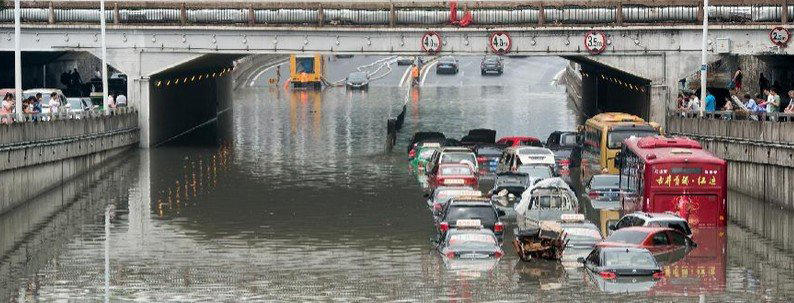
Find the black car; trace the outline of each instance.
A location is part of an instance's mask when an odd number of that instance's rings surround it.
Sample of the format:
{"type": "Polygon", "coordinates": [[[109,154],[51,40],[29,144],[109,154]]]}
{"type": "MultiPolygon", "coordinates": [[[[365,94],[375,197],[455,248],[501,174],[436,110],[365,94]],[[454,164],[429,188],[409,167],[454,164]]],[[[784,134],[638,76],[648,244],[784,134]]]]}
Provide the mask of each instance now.
{"type": "Polygon", "coordinates": [[[589,199],[593,200],[608,201],[618,201],[619,199],[620,187],[619,189],[620,175],[604,174],[600,174],[598,175],[594,175],[588,183],[585,189],[585,192],[589,199]]]}
{"type": "Polygon", "coordinates": [[[347,89],[360,89],[364,90],[368,89],[369,81],[369,77],[367,73],[363,72],[354,72],[349,74],[345,81],[345,86],[346,84],[347,89]]]}
{"type": "Polygon", "coordinates": [[[436,74],[458,74],[458,61],[454,57],[450,56],[444,56],[439,59],[436,68],[436,74]]]}
{"type": "Polygon", "coordinates": [[[581,141],[578,133],[570,131],[555,131],[550,134],[545,143],[545,147],[551,149],[555,156],[556,170],[558,175],[570,181],[570,173],[573,168],[578,167],[577,161],[572,161],[573,152],[576,147],[580,145],[581,141]]]}
{"type": "Polygon", "coordinates": [[[443,239],[447,231],[456,227],[456,222],[459,220],[473,219],[480,220],[483,228],[490,229],[501,241],[504,233],[504,225],[500,220],[500,216],[504,215],[504,212],[496,209],[487,198],[463,197],[457,197],[448,202],[442,211],[442,213],[437,220],[436,225],[438,239],[443,239]]]}
{"type": "Polygon", "coordinates": [[[501,58],[494,56],[484,57],[481,62],[481,75],[485,75],[489,73],[494,73],[500,76],[503,72],[503,64],[501,58]]]}
{"type": "Polygon", "coordinates": [[[446,138],[444,134],[439,132],[416,132],[413,136],[408,146],[407,151],[409,154],[409,158],[413,158],[412,151],[416,152],[415,151],[416,147],[425,142],[438,142],[444,145],[446,138]]]}
{"type": "Polygon", "coordinates": [[[656,279],[661,279],[664,275],[661,267],[657,262],[653,255],[649,250],[642,248],[616,247],[602,247],[596,246],[590,254],[585,258],[580,258],[577,260],[584,264],[585,270],[592,275],[596,275],[605,280],[614,280],[620,277],[652,277],[656,279]]]}
{"type": "Polygon", "coordinates": [[[497,172],[499,159],[500,159],[502,154],[502,150],[499,146],[493,145],[478,145],[473,149],[477,157],[477,160],[481,175],[486,174],[493,173],[497,172]]]}
{"type": "Polygon", "coordinates": [[[399,56],[396,61],[398,66],[405,66],[414,64],[415,59],[413,57],[409,57],[399,56]]]}

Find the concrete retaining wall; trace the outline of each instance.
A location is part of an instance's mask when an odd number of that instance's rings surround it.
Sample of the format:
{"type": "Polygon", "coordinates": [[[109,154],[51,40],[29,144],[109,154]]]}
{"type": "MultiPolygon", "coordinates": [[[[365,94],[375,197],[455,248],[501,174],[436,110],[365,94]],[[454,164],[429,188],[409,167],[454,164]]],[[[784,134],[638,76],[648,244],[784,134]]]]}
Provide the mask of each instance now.
{"type": "Polygon", "coordinates": [[[794,123],[785,122],[689,118],[678,116],[667,116],[667,131],[671,134],[688,136],[700,141],[706,149],[729,162],[729,172],[728,176],[729,188],[740,192],[758,200],[770,202],[780,207],[794,210],[794,189],[791,185],[794,179],[794,123]]]}
{"type": "Polygon", "coordinates": [[[11,125],[0,125],[0,137],[4,142],[0,146],[0,215],[5,212],[59,185],[72,178],[90,170],[94,166],[125,151],[139,142],[139,132],[137,126],[137,112],[131,110],[112,116],[87,117],[77,120],[63,120],[33,123],[19,123],[11,125]]]}

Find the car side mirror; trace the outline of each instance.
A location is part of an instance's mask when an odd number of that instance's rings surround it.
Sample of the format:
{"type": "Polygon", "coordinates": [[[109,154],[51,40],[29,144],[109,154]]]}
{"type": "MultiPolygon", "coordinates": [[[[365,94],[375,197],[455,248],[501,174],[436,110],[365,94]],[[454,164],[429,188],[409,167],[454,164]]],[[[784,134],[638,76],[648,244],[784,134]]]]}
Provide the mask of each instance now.
{"type": "Polygon", "coordinates": [[[607,223],[607,227],[608,229],[613,231],[617,230],[617,222],[613,221],[607,223]]]}
{"type": "Polygon", "coordinates": [[[584,264],[585,262],[585,258],[583,257],[578,257],[577,260],[577,262],[584,264]]]}

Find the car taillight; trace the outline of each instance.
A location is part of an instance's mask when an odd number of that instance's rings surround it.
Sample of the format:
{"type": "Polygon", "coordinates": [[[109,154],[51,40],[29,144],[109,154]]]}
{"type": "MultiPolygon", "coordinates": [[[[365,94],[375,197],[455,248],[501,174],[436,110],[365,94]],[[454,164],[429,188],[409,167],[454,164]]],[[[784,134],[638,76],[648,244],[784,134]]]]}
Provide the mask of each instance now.
{"type": "Polygon", "coordinates": [[[599,273],[600,276],[605,279],[616,279],[617,277],[615,273],[613,272],[607,271],[603,271],[599,273]]]}
{"type": "Polygon", "coordinates": [[[446,257],[451,258],[455,258],[456,256],[457,255],[453,252],[447,252],[445,255],[446,257]]]}
{"type": "Polygon", "coordinates": [[[503,223],[499,222],[497,222],[494,226],[494,232],[502,232],[504,229],[504,227],[503,223]]]}
{"type": "Polygon", "coordinates": [[[653,276],[654,279],[663,279],[665,276],[664,272],[660,271],[658,271],[654,273],[653,276]]]}
{"type": "Polygon", "coordinates": [[[439,225],[439,229],[443,232],[449,231],[448,230],[449,228],[449,224],[446,222],[441,222],[439,225]]]}
{"type": "Polygon", "coordinates": [[[594,191],[590,191],[588,194],[589,198],[593,199],[597,199],[600,196],[598,192],[594,191]]]}
{"type": "Polygon", "coordinates": [[[408,156],[410,157],[408,158],[414,158],[416,154],[416,150],[415,149],[411,149],[409,152],[408,156]]]}
{"type": "Polygon", "coordinates": [[[501,251],[497,251],[493,253],[493,257],[497,258],[501,258],[499,257],[503,256],[503,252],[501,251]]]}
{"type": "Polygon", "coordinates": [[[476,158],[478,163],[482,163],[487,161],[487,158],[485,157],[479,156],[481,157],[478,157],[476,158]]]}

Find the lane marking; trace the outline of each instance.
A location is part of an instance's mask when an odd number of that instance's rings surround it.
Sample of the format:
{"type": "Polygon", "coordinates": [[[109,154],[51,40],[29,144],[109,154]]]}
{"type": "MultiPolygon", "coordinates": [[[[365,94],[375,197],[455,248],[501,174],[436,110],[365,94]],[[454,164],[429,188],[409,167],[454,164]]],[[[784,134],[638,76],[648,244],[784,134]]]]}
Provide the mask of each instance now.
{"type": "Polygon", "coordinates": [[[399,87],[403,87],[405,84],[406,80],[408,77],[410,73],[412,66],[409,66],[404,73],[399,83],[399,87]]]}
{"type": "Polygon", "coordinates": [[[422,78],[419,84],[421,86],[423,86],[428,75],[427,69],[428,70],[433,66],[435,66],[438,62],[437,60],[429,64],[425,65],[425,68],[428,68],[424,71],[426,72],[419,72],[422,74],[422,78]]]}
{"type": "Polygon", "coordinates": [[[253,87],[256,81],[260,77],[266,72],[273,69],[274,68],[278,67],[283,64],[290,60],[288,59],[277,62],[275,65],[273,65],[268,67],[259,72],[251,81],[249,85],[249,87],[253,87]]]}

